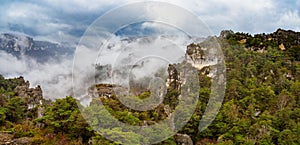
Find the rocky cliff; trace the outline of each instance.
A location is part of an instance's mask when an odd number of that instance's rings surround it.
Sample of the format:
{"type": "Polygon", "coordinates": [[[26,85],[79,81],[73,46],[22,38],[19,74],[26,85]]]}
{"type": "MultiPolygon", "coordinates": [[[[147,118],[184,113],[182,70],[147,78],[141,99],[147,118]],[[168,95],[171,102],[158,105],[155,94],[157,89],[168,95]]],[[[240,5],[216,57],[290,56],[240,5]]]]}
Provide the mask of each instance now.
{"type": "Polygon", "coordinates": [[[17,78],[7,79],[1,78],[2,85],[1,83],[0,86],[1,87],[5,90],[12,91],[14,95],[12,96],[9,95],[5,97],[7,98],[16,97],[20,97],[24,103],[29,113],[32,114],[31,119],[34,119],[42,116],[44,111],[45,105],[50,103],[50,101],[49,100],[45,100],[42,95],[43,94],[42,91],[41,87],[39,85],[33,88],[30,88],[30,84],[29,81],[25,81],[23,77],[22,76],[17,78]]]}
{"type": "MultiPolygon", "coordinates": [[[[0,75],[0,88],[1,92],[0,96],[0,100],[1,108],[0,106],[0,113],[1,119],[5,119],[8,121],[1,120],[0,125],[4,125],[1,129],[7,128],[7,122],[9,121],[13,122],[22,123],[32,121],[43,116],[45,111],[46,106],[50,104],[50,101],[43,99],[41,86],[37,86],[33,88],[30,87],[29,81],[25,81],[23,77],[14,78],[6,79],[0,75]],[[2,112],[4,109],[4,114],[2,112]]],[[[8,131],[0,131],[0,144],[6,144],[17,145],[30,144],[31,137],[21,137],[14,131],[8,131]]],[[[40,127],[43,125],[39,123],[35,123],[35,127],[40,127]]]]}

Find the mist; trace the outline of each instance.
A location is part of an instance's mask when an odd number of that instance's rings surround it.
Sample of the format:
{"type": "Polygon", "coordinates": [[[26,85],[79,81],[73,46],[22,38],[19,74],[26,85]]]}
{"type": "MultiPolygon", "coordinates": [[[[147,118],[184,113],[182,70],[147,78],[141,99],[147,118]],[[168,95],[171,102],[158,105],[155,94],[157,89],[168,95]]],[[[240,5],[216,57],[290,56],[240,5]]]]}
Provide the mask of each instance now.
{"type": "MultiPolygon", "coordinates": [[[[81,81],[78,82],[110,83],[119,83],[124,84],[124,81],[129,81],[119,74],[114,73],[115,78],[112,80],[112,72],[116,72],[117,69],[126,72],[126,78],[130,77],[137,80],[144,77],[153,76],[160,69],[164,68],[166,69],[169,63],[174,63],[179,62],[184,56],[186,47],[191,41],[188,37],[180,36],[152,36],[140,38],[133,38],[125,36],[119,36],[113,35],[110,43],[103,48],[98,50],[88,48],[88,46],[77,46],[76,54],[70,55],[63,55],[58,59],[50,59],[47,61],[42,63],[33,58],[26,55],[22,55],[18,58],[4,51],[0,51],[0,74],[7,78],[12,78],[22,76],[30,82],[30,86],[33,87],[40,85],[43,91],[44,98],[49,99],[53,99],[62,98],[69,95],[73,95],[73,85],[82,85],[80,84],[73,84],[72,77],[74,58],[86,58],[75,62],[79,70],[83,70],[85,72],[75,77],[81,81]],[[110,65],[112,69],[100,73],[110,73],[111,75],[101,75],[101,79],[99,81],[95,82],[95,66],[96,64],[101,66],[110,65]],[[95,54],[99,55],[94,59],[95,54]]],[[[87,90],[86,86],[82,84],[83,90],[87,90]]]]}
{"type": "Polygon", "coordinates": [[[44,98],[50,99],[57,98],[61,98],[71,94],[72,63],[73,59],[72,56],[63,56],[58,60],[49,59],[47,62],[41,63],[34,59],[28,56],[24,55],[18,58],[4,51],[0,51],[0,74],[7,78],[12,78],[20,76],[23,76],[25,80],[29,80],[30,84],[30,87],[34,87],[38,85],[41,85],[43,92],[44,98]]]}

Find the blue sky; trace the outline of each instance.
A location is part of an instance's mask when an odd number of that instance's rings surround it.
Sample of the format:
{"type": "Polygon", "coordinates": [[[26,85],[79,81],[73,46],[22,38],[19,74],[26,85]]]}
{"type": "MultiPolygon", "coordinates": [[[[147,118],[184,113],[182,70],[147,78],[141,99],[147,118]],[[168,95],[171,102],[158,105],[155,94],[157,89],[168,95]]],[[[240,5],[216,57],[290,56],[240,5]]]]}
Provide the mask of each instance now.
{"type": "MultiPolygon", "coordinates": [[[[30,0],[26,1],[10,0],[2,0],[0,7],[0,32],[12,32],[25,34],[33,37],[37,39],[47,40],[57,42],[62,42],[77,43],[82,35],[91,23],[106,12],[112,9],[125,5],[129,3],[142,1],[144,0],[58,0],[30,0]]],[[[211,30],[217,36],[221,30],[227,29],[231,29],[235,31],[241,31],[251,33],[269,33],[274,31],[278,28],[289,29],[297,31],[300,31],[300,0],[215,0],[160,0],[162,1],[171,3],[182,7],[196,14],[211,30]]],[[[159,17],[159,14],[153,14],[153,17],[159,17]]],[[[185,25],[189,25],[187,21],[185,25]]]]}

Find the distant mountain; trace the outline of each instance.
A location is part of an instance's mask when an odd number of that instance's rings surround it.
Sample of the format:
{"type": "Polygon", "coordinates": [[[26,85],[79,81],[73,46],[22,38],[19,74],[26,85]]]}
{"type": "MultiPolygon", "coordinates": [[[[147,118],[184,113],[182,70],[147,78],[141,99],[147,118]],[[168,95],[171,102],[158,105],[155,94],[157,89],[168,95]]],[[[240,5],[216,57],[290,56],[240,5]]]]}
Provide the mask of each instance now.
{"type": "Polygon", "coordinates": [[[31,37],[14,34],[7,33],[3,33],[1,34],[0,35],[0,50],[4,51],[13,55],[19,58],[22,56],[28,56],[36,60],[41,63],[48,61],[50,59],[54,59],[54,60],[58,59],[62,56],[67,56],[74,53],[74,48],[71,48],[73,47],[53,43],[45,41],[39,41],[35,40],[31,37]]]}

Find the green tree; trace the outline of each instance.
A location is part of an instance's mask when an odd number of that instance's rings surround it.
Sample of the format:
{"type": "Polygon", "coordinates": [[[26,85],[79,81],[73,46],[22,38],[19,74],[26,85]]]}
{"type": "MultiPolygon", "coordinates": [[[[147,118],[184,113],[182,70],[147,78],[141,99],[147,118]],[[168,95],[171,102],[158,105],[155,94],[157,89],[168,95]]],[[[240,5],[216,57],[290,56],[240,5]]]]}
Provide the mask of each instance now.
{"type": "Polygon", "coordinates": [[[0,107],[0,126],[4,125],[6,121],[6,115],[7,109],[2,107],[0,107]]]}
{"type": "Polygon", "coordinates": [[[49,106],[46,110],[45,115],[41,118],[37,119],[36,121],[44,123],[46,127],[54,131],[54,133],[62,133],[67,135],[72,138],[76,138],[80,137],[84,140],[86,140],[91,137],[92,133],[92,132],[88,130],[88,125],[85,121],[80,112],[77,105],[77,100],[69,96],[66,96],[68,97],[62,99],[58,99],[54,102],[52,106],[49,106]]]}
{"type": "Polygon", "coordinates": [[[7,109],[6,116],[7,120],[8,120],[15,123],[19,122],[23,121],[22,120],[26,115],[26,105],[22,98],[18,97],[14,97],[10,99],[9,100],[6,107],[7,109]]]}

